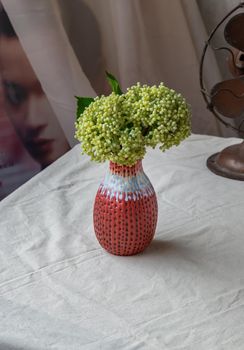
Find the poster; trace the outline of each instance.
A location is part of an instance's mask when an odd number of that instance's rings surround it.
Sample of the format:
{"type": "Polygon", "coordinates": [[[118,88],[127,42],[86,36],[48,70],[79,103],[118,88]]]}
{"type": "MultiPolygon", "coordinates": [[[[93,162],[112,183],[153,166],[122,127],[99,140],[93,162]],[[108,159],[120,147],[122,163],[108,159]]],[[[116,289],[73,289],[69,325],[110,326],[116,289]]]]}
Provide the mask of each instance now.
{"type": "Polygon", "coordinates": [[[48,166],[70,149],[67,139],[57,119],[37,77],[26,55],[6,13],[0,3],[0,201],[36,174],[48,166]]]}

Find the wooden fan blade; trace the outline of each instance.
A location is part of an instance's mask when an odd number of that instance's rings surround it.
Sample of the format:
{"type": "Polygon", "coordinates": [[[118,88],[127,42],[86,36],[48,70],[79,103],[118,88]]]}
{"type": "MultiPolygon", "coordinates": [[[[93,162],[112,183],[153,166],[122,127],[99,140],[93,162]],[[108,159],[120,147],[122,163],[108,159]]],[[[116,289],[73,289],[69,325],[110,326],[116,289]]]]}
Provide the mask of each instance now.
{"type": "Polygon", "coordinates": [[[225,40],[232,46],[242,51],[244,51],[244,13],[240,13],[230,19],[225,27],[224,34],[225,40]]]}
{"type": "Polygon", "coordinates": [[[215,109],[221,114],[226,117],[230,118],[234,118],[244,116],[244,76],[241,77],[224,81],[216,84],[211,91],[211,102],[215,109]]]}

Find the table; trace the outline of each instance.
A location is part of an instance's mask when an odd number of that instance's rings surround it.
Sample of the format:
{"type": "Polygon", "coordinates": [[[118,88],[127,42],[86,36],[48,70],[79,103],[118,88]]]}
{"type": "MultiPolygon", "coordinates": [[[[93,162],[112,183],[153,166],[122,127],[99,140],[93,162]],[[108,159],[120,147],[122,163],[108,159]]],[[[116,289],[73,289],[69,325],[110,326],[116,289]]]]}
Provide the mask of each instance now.
{"type": "Polygon", "coordinates": [[[39,350],[47,349],[70,350],[137,350],[181,349],[194,350],[235,350],[244,348],[244,186],[243,182],[222,178],[211,173],[204,164],[209,155],[241,140],[232,138],[226,139],[208,136],[193,135],[179,146],[162,153],[158,150],[149,150],[144,161],[144,168],[155,188],[159,204],[159,217],[156,235],[150,247],[142,254],[131,257],[111,256],[100,247],[93,232],[92,215],[93,202],[100,180],[109,164],[93,164],[87,157],[80,154],[80,145],[76,147],[0,203],[0,350],[39,350]]]}

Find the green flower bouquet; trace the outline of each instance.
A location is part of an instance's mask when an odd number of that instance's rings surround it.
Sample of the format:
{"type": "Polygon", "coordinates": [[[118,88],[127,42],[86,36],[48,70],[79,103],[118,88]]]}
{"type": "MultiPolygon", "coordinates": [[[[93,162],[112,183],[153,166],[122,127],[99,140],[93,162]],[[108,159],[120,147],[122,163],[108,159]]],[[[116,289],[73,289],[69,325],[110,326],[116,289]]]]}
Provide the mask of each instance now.
{"type": "Polygon", "coordinates": [[[107,77],[113,91],[109,96],[101,96],[94,98],[77,97],[77,120],[75,125],[76,129],[75,138],[81,142],[83,152],[89,155],[91,159],[100,162],[108,160],[121,165],[131,166],[144,157],[148,146],[155,148],[158,144],[161,150],[164,151],[174,145],[178,145],[181,141],[190,135],[190,110],[188,105],[182,95],[167,87],[162,82],[157,86],[149,86],[138,83],[128,88],[126,92],[122,93],[118,82],[111,74],[107,73],[107,77]]]}

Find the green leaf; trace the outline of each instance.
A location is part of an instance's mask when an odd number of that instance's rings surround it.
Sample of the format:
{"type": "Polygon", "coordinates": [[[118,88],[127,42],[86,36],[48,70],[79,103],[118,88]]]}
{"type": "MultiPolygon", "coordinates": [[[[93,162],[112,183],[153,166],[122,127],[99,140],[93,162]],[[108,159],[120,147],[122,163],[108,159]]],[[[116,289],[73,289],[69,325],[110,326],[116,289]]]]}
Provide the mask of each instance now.
{"type": "Polygon", "coordinates": [[[111,86],[112,90],[115,94],[121,95],[123,93],[119,85],[119,83],[115,77],[111,74],[106,71],[106,76],[110,86],[111,86]]]}
{"type": "Polygon", "coordinates": [[[88,107],[94,100],[94,98],[88,97],[81,97],[75,96],[75,97],[77,100],[77,105],[76,116],[76,120],[78,120],[81,116],[87,106],[88,107]]]}

